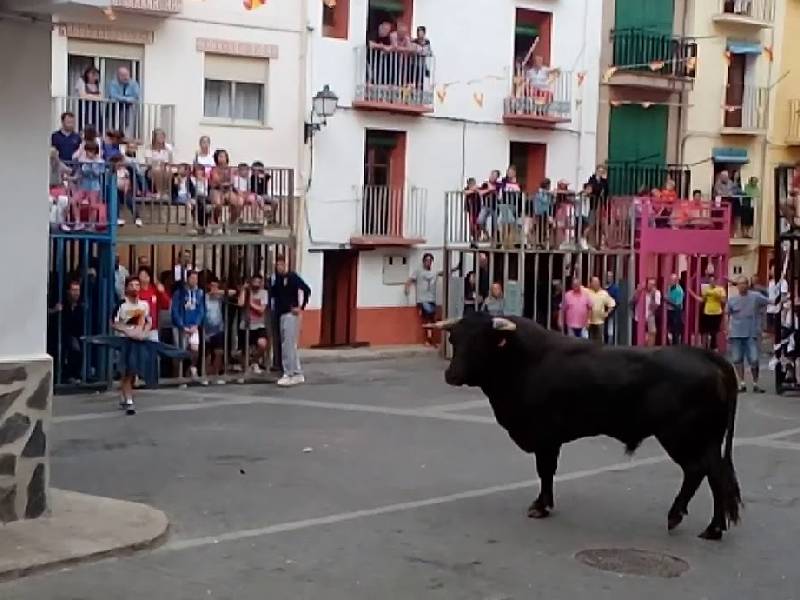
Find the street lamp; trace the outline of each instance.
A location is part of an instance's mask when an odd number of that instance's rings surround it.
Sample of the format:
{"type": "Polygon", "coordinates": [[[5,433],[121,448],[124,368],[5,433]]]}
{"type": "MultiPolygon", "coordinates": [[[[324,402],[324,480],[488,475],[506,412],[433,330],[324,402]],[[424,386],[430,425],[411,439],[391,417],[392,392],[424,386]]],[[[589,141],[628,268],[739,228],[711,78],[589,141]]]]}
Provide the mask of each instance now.
{"type": "Polygon", "coordinates": [[[316,132],[320,131],[323,126],[327,124],[327,119],[335,114],[338,106],[338,97],[330,88],[327,84],[312,98],[312,108],[310,117],[310,121],[305,123],[304,138],[305,143],[309,142],[316,132]],[[314,115],[322,118],[321,122],[314,122],[314,115]]]}

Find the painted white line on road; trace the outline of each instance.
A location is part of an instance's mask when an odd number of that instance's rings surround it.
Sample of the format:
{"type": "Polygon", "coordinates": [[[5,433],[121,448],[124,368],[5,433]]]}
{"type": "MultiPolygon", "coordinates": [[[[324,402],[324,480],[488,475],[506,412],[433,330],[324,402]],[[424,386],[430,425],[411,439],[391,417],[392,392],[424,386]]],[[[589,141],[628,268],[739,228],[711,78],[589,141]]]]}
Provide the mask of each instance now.
{"type": "MultiPolygon", "coordinates": [[[[530,488],[538,483],[538,478],[502,485],[493,486],[425,499],[392,504],[379,507],[348,512],[314,518],[271,525],[260,528],[248,529],[229,532],[214,536],[207,536],[173,541],[155,550],[154,553],[174,552],[203,547],[226,542],[231,542],[320,526],[336,524],[347,521],[434,506],[506,492],[530,488]]],[[[626,461],[592,469],[583,470],[556,476],[554,481],[559,482],[576,480],[612,471],[626,471],[639,466],[657,464],[668,460],[667,455],[626,461]]]]}
{"type": "Polygon", "coordinates": [[[456,403],[445,404],[429,406],[425,408],[426,411],[435,412],[440,412],[455,411],[468,410],[487,407],[490,407],[488,399],[480,399],[482,400],[467,401],[456,403]]]}
{"type": "MultiPolygon", "coordinates": [[[[411,409],[352,403],[323,402],[282,397],[256,396],[238,396],[214,393],[209,394],[201,394],[200,397],[210,399],[197,402],[187,402],[175,404],[170,404],[138,409],[139,414],[189,411],[213,408],[227,408],[235,406],[260,405],[288,406],[337,410],[349,412],[363,412],[388,415],[417,417],[453,421],[481,423],[496,423],[492,417],[475,415],[457,414],[445,412],[436,412],[424,407],[411,409]]],[[[125,418],[118,412],[106,412],[66,415],[53,418],[55,424],[119,418],[125,418]]]]}
{"type": "Polygon", "coordinates": [[[765,448],[800,451],[800,443],[776,440],[769,439],[771,440],[754,440],[747,443],[748,445],[765,448]]]}

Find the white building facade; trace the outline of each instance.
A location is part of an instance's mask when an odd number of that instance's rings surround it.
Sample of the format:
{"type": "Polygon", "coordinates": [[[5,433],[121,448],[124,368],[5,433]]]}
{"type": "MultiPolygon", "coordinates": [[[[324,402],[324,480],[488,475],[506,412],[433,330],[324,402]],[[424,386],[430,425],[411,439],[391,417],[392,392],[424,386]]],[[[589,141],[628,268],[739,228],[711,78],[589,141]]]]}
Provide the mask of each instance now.
{"type": "Polygon", "coordinates": [[[428,251],[436,257],[434,268],[442,269],[446,192],[462,189],[468,176],[484,182],[492,170],[515,164],[524,190],[535,190],[543,177],[580,184],[594,172],[600,38],[600,4],[592,1],[541,0],[309,0],[309,97],[327,85],[339,96],[339,110],[313,138],[308,204],[302,272],[316,291],[303,329],[306,344],[404,344],[423,340],[412,296],[407,298],[402,284],[428,251]],[[432,52],[431,58],[389,56],[367,47],[382,21],[405,24],[414,37],[417,27],[425,25],[432,52]],[[545,100],[534,99],[521,83],[519,65],[537,36],[540,40],[533,54],[542,56],[544,64],[561,71],[550,73],[545,100]]]}

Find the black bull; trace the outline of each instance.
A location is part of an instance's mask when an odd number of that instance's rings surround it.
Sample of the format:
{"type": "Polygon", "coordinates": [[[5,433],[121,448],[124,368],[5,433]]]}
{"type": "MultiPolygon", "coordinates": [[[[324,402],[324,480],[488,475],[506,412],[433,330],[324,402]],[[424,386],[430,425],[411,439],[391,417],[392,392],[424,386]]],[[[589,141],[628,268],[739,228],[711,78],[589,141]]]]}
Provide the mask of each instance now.
{"type": "Polygon", "coordinates": [[[734,370],[724,358],[707,351],[683,345],[653,349],[605,347],[545,330],[530,320],[519,318],[491,318],[484,314],[473,314],[460,320],[438,323],[430,326],[449,331],[454,354],[445,376],[448,385],[480,387],[489,400],[497,421],[523,451],[534,454],[541,490],[527,511],[530,517],[545,518],[554,505],[553,481],[561,445],[583,437],[606,435],[620,440],[631,454],[646,437],[655,436],[669,455],[683,470],[683,483],[668,513],[668,529],[674,529],[688,512],[688,504],[706,476],[713,495],[713,518],[700,537],[719,540],[730,523],[738,523],[741,495],[732,460],[733,435],[737,396],[737,382],[734,370]]]}

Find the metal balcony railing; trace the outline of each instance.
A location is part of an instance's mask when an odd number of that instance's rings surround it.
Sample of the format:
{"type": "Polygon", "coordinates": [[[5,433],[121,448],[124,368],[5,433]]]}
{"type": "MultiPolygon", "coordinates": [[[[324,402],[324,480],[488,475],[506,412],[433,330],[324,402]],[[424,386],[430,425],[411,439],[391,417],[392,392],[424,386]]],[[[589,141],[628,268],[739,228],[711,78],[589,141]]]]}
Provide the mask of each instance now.
{"type": "Polygon", "coordinates": [[[435,57],[416,53],[363,46],[356,49],[356,77],[355,102],[369,103],[378,108],[382,105],[413,109],[433,109],[434,102],[435,57]]]}
{"type": "Polygon", "coordinates": [[[685,198],[691,197],[691,171],[688,167],[681,165],[654,165],[631,162],[624,163],[609,163],[606,168],[608,177],[610,196],[632,196],[643,192],[648,193],[653,189],[663,189],[667,181],[671,179],[675,184],[675,189],[678,196],[685,198]]]}
{"type": "Polygon", "coordinates": [[[723,88],[723,127],[729,129],[753,132],[765,131],[767,127],[766,110],[769,99],[769,88],[762,86],[733,84],[723,88]]]}
{"type": "Polygon", "coordinates": [[[526,68],[518,64],[515,68],[515,73],[511,95],[505,98],[504,107],[504,115],[526,117],[556,122],[570,122],[572,117],[572,93],[573,77],[572,72],[549,69],[544,76],[538,77],[535,71],[526,68]]]}
{"type": "Polygon", "coordinates": [[[57,155],[53,154],[51,160],[49,195],[49,219],[51,232],[62,234],[98,235],[103,236],[110,234],[117,218],[117,188],[114,170],[100,159],[68,162],[58,161],[57,155]]]}
{"type": "Polygon", "coordinates": [[[571,192],[503,193],[462,192],[446,193],[446,244],[453,246],[466,246],[479,247],[483,245],[551,250],[600,249],[622,249],[631,248],[633,225],[630,199],[595,197],[571,192]]]}
{"type": "Polygon", "coordinates": [[[397,187],[373,185],[367,185],[360,188],[357,206],[355,237],[404,239],[409,240],[426,240],[427,189],[414,187],[397,187]]]}
{"type": "Polygon", "coordinates": [[[789,124],[786,139],[794,143],[800,143],[800,99],[791,99],[789,102],[789,124]]]}
{"type": "Polygon", "coordinates": [[[655,74],[667,77],[694,78],[696,61],[691,60],[697,58],[697,45],[692,39],[650,31],[645,29],[611,30],[613,46],[613,66],[620,67],[625,65],[627,71],[636,71],[655,74]]]}
{"type": "Polygon", "coordinates": [[[168,142],[173,142],[175,133],[175,105],[170,105],[143,103],[125,103],[107,100],[91,100],[74,97],[54,97],[53,102],[53,112],[52,117],[55,130],[60,126],[60,115],[65,112],[71,112],[76,115],[78,128],[82,129],[87,125],[93,125],[101,138],[108,131],[121,131],[126,139],[145,144],[150,142],[154,129],[164,130],[168,142]]]}
{"type": "Polygon", "coordinates": [[[720,7],[720,17],[724,18],[730,16],[736,18],[737,20],[746,19],[772,24],[775,19],[775,0],[718,0],[720,7]]]}

